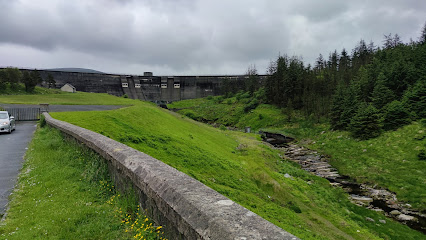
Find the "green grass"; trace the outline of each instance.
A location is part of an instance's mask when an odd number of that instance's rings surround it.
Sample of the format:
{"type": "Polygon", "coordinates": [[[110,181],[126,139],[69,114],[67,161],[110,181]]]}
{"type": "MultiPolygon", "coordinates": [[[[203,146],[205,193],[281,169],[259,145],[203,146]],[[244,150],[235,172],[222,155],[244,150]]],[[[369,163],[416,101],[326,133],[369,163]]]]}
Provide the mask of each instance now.
{"type": "Polygon", "coordinates": [[[130,99],[120,98],[122,97],[116,97],[108,94],[90,93],[81,92],[71,93],[60,92],[55,94],[50,93],[48,94],[26,95],[0,95],[0,103],[11,104],[33,104],[48,103],[52,105],[131,105],[134,101],[130,99]]]}
{"type": "Polygon", "coordinates": [[[149,239],[160,239],[155,226],[146,221],[146,217],[141,214],[131,194],[125,195],[116,192],[109,178],[106,164],[99,156],[77,144],[75,141],[65,140],[59,131],[46,127],[37,130],[26,154],[26,159],[16,187],[11,198],[10,205],[6,219],[0,225],[0,239],[132,239],[136,236],[144,235],[149,239]],[[137,218],[140,223],[135,223],[137,218]],[[153,230],[154,234],[149,232],[153,230]]]}
{"type": "Polygon", "coordinates": [[[301,170],[298,165],[280,160],[279,153],[259,141],[259,137],[253,134],[219,130],[177,114],[173,114],[152,104],[135,101],[134,106],[111,111],[91,112],[51,113],[53,117],[95,131],[146,153],[195,178],[275,224],[303,239],[423,239],[422,234],[384,217],[380,214],[351,204],[343,190],[331,187],[327,181],[301,170]],[[292,178],[284,178],[285,173],[291,174],[292,178]],[[379,219],[386,219],[386,224],[379,223],[379,219]],[[366,221],[366,217],[373,218],[375,222],[366,221]]]}
{"type": "Polygon", "coordinates": [[[212,121],[220,123],[229,119],[224,115],[236,116],[231,125],[241,128],[245,126],[251,126],[255,129],[261,129],[280,133],[297,138],[309,148],[318,150],[323,153],[332,157],[331,164],[338,169],[341,174],[349,176],[361,183],[367,183],[391,190],[397,194],[398,199],[410,204],[415,208],[426,212],[426,192],[425,188],[426,178],[426,161],[419,160],[417,156],[421,149],[426,149],[426,138],[420,139],[426,135],[426,127],[417,122],[394,131],[386,132],[377,138],[364,141],[360,141],[353,138],[346,131],[329,131],[329,124],[315,124],[311,121],[304,119],[296,113],[292,121],[286,121],[289,117],[277,108],[269,105],[261,105],[247,114],[243,112],[244,102],[238,102],[233,98],[225,99],[220,103],[211,99],[205,99],[187,100],[173,103],[168,107],[182,109],[178,112],[185,115],[186,111],[192,111],[192,116],[197,116],[201,118],[205,116],[212,121]],[[255,116],[261,114],[261,118],[255,116]]]}
{"type": "Polygon", "coordinates": [[[359,182],[366,183],[375,184],[388,189],[397,194],[398,199],[410,204],[415,208],[426,212],[426,161],[419,160],[417,156],[422,148],[423,150],[426,145],[426,128],[416,122],[394,131],[386,132],[377,138],[363,141],[359,141],[351,137],[348,132],[338,131],[329,131],[327,126],[317,127],[317,130],[310,133],[297,133],[297,129],[282,129],[281,132],[291,132],[295,135],[304,136],[302,137],[309,140],[307,146],[312,149],[317,149],[326,154],[332,156],[331,164],[338,169],[341,174],[349,176],[359,182]],[[323,129],[323,134],[319,133],[318,129],[323,129]],[[311,134],[316,131],[318,134],[311,134]]]}
{"type": "Polygon", "coordinates": [[[255,109],[247,112],[244,111],[245,106],[250,99],[242,99],[238,100],[234,97],[222,100],[221,95],[219,97],[185,100],[168,104],[168,108],[178,110],[177,112],[199,121],[213,122],[227,126],[232,126],[243,130],[246,126],[250,126],[254,131],[267,127],[281,126],[287,123],[287,117],[277,108],[270,105],[262,104],[255,109]]]}

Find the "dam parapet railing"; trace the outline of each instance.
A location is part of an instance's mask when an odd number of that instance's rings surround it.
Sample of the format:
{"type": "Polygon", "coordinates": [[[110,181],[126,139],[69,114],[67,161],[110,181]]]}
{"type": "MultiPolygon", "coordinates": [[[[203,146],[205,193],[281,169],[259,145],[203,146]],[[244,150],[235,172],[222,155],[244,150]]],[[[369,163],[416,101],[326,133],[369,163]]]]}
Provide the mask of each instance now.
{"type": "Polygon", "coordinates": [[[265,239],[278,240],[294,240],[298,238],[278,227],[198,181],[187,175],[148,155],[95,132],[61,121],[54,119],[47,113],[43,113],[47,124],[74,138],[99,154],[107,160],[111,176],[117,188],[122,191],[128,191],[131,187],[135,192],[141,206],[147,213],[150,218],[158,224],[164,226],[166,236],[170,239],[213,239],[224,240],[228,239],[237,240],[265,239]]]}

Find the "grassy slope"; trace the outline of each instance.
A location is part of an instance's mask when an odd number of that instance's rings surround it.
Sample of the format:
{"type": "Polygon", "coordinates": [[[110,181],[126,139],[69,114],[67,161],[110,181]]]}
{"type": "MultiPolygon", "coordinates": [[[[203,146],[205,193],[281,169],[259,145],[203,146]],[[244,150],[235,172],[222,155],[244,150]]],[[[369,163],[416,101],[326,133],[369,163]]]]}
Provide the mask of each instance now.
{"type": "Polygon", "coordinates": [[[307,173],[292,163],[281,161],[276,151],[261,143],[256,135],[245,134],[237,132],[223,131],[202,124],[147,103],[136,102],[133,107],[111,111],[95,112],[52,113],[53,117],[93,130],[144,152],[190,175],[277,225],[304,239],[375,239],[379,236],[388,239],[421,239],[421,234],[391,220],[384,224],[379,223],[378,219],[385,219],[382,215],[356,206],[350,203],[342,190],[330,187],[327,181],[307,173]],[[366,221],[365,217],[376,219],[375,223],[366,221]],[[285,173],[291,174],[294,178],[284,178],[285,173]]]}
{"type": "MultiPolygon", "coordinates": [[[[317,149],[332,156],[331,164],[337,168],[342,174],[350,176],[360,182],[365,182],[375,184],[389,189],[397,194],[398,199],[409,203],[415,208],[426,211],[426,192],[425,188],[426,178],[426,162],[418,160],[417,155],[426,145],[426,139],[417,140],[426,135],[426,128],[419,123],[415,123],[401,128],[396,131],[386,132],[377,138],[364,141],[358,141],[351,138],[347,132],[337,131],[326,131],[317,135],[307,134],[299,134],[307,138],[312,138],[314,142],[309,141],[307,146],[312,149],[317,149]]],[[[283,132],[292,132],[297,135],[297,129],[282,129],[283,132]]]]}
{"type": "Polygon", "coordinates": [[[332,156],[331,164],[338,169],[340,173],[350,176],[360,182],[376,184],[382,187],[387,188],[396,193],[399,199],[411,204],[416,208],[425,211],[426,207],[426,191],[424,187],[426,182],[426,162],[418,160],[416,156],[426,145],[426,138],[422,140],[416,140],[426,135],[426,128],[417,122],[394,131],[385,133],[378,138],[365,141],[358,141],[350,137],[347,132],[339,131],[330,131],[328,124],[314,124],[301,118],[294,118],[292,122],[276,120],[289,118],[274,106],[261,105],[250,113],[243,114],[244,103],[235,102],[231,97],[232,104],[227,104],[227,98],[220,104],[214,99],[201,99],[180,101],[169,105],[169,108],[178,108],[183,115],[188,111],[192,111],[194,115],[207,116],[207,118],[213,120],[218,117],[217,123],[225,120],[215,113],[230,113],[237,109],[242,109],[234,113],[235,115],[233,123],[238,126],[254,126],[255,130],[261,128],[283,133],[287,135],[294,136],[301,140],[312,140],[306,142],[307,147],[318,150],[325,154],[332,156]],[[262,119],[258,118],[259,113],[263,115],[262,119]],[[268,119],[266,124],[263,119],[268,119]]]}
{"type": "MultiPolygon", "coordinates": [[[[26,155],[26,159],[18,181],[18,185],[12,196],[6,220],[0,224],[0,239],[124,239],[132,239],[138,233],[137,229],[133,231],[121,221],[128,221],[128,217],[122,213],[122,209],[131,207],[121,195],[116,194],[109,180],[105,163],[95,154],[82,148],[74,142],[65,141],[58,131],[48,128],[43,128],[37,130],[26,155]]],[[[146,237],[153,234],[145,233],[146,237]]]]}
{"type": "Polygon", "coordinates": [[[33,104],[48,103],[54,105],[114,105],[131,105],[135,101],[128,99],[124,98],[114,97],[108,94],[85,93],[83,92],[69,93],[61,92],[58,94],[51,93],[47,94],[27,95],[0,95],[0,103],[11,104],[33,104]]]}
{"type": "Polygon", "coordinates": [[[172,103],[168,105],[169,108],[174,109],[181,109],[177,112],[199,121],[201,119],[210,122],[214,122],[228,126],[234,126],[242,129],[246,126],[250,126],[254,130],[267,127],[281,126],[287,123],[287,118],[280,114],[280,110],[274,106],[263,104],[259,106],[255,109],[245,113],[243,108],[246,106],[247,98],[237,102],[235,97],[224,100],[222,103],[218,103],[217,98],[210,99],[204,98],[200,99],[186,100],[172,103]]]}

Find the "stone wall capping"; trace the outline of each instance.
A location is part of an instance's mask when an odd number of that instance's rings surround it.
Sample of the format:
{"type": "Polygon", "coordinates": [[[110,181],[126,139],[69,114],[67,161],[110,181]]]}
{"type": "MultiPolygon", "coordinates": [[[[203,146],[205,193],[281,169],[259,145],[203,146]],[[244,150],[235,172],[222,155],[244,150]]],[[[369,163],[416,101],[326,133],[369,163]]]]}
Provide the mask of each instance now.
{"type": "Polygon", "coordinates": [[[163,226],[169,239],[190,239],[247,240],[251,239],[294,240],[298,238],[269,222],[252,212],[189,176],[146,154],[97,133],[65,122],[54,119],[46,112],[43,114],[48,125],[56,128],[79,141],[95,151],[107,160],[111,174],[118,189],[126,189],[126,185],[131,184],[133,189],[137,192],[140,204],[147,212],[149,217],[159,224],[163,226]]]}

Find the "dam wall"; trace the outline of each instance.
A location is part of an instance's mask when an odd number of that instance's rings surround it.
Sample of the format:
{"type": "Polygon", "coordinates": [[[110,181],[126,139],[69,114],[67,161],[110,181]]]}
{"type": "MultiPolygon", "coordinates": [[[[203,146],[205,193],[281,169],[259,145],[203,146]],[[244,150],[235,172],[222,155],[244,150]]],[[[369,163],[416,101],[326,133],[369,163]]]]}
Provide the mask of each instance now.
{"type": "MultiPolygon", "coordinates": [[[[249,77],[245,75],[228,75],[206,76],[155,76],[150,72],[146,72],[143,76],[135,75],[112,74],[100,73],[72,72],[49,70],[38,70],[43,80],[42,86],[47,87],[48,83],[46,82],[48,74],[52,75],[57,84],[53,87],[59,89],[67,83],[75,87],[77,91],[99,93],[106,93],[117,96],[122,96],[126,94],[128,98],[157,102],[168,102],[205,97],[210,96],[215,96],[223,94],[223,84],[225,80],[230,81],[238,81],[243,84],[249,77]]],[[[260,81],[263,81],[268,75],[259,75],[260,81]]],[[[31,69],[20,69],[24,71],[35,71],[31,69]]]]}

